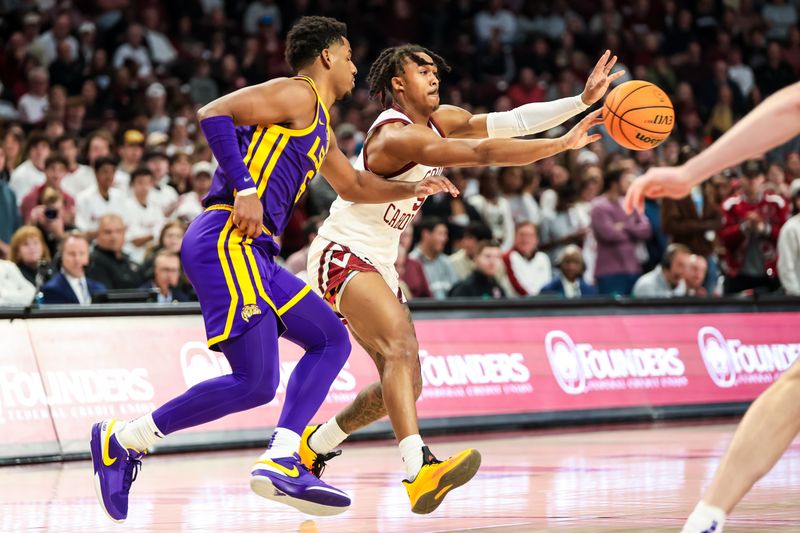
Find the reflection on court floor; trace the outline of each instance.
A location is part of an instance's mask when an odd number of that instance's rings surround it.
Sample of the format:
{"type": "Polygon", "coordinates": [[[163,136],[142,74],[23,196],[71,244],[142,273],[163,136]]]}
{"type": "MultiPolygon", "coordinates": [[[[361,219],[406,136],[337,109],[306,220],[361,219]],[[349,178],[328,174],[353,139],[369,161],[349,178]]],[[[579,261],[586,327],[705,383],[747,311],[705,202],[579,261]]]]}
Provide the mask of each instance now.
{"type": "MultiPolygon", "coordinates": [[[[668,425],[492,434],[454,439],[429,439],[433,449],[440,457],[473,445],[483,453],[483,465],[477,477],[468,485],[449,494],[444,504],[431,516],[412,515],[401,480],[403,468],[395,446],[388,442],[347,445],[344,455],[330,464],[326,480],[351,494],[354,506],[343,515],[312,520],[294,510],[259,498],[248,490],[248,471],[259,450],[148,456],[132,491],[129,520],[121,526],[110,522],[95,501],[89,461],[0,468],[0,531],[192,531],[381,532],[434,532],[457,531],[523,532],[542,531],[601,532],[677,531],[710,479],[734,429],[733,424],[686,426],[668,425]]],[[[765,479],[749,494],[726,526],[726,532],[800,531],[800,447],[795,445],[765,479]]]]}

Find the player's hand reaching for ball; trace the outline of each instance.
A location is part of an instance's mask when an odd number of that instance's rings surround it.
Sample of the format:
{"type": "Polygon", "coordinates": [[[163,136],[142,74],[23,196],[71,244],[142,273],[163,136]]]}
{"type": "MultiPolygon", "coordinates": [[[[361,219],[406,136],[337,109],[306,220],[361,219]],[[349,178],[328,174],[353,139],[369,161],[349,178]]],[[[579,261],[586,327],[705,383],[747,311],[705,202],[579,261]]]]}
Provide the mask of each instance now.
{"type": "Polygon", "coordinates": [[[584,90],[580,96],[584,104],[590,106],[601,99],[607,91],[611,83],[625,74],[624,69],[612,74],[610,73],[617,61],[617,55],[611,56],[610,50],[606,50],[606,52],[601,56],[587,80],[584,90]]]}
{"type": "Polygon", "coordinates": [[[237,194],[234,201],[233,220],[234,225],[245,235],[251,238],[256,238],[262,233],[263,213],[263,207],[259,198],[258,194],[237,194]]]}
{"type": "Polygon", "coordinates": [[[415,191],[418,198],[422,198],[442,192],[447,193],[454,197],[458,196],[459,192],[457,188],[444,176],[436,175],[434,176],[430,176],[416,183],[415,191]]]}
{"type": "Polygon", "coordinates": [[[602,109],[598,109],[585,117],[567,133],[561,138],[564,143],[564,149],[579,149],[589,144],[598,140],[602,137],[600,133],[589,134],[587,130],[603,122],[600,116],[602,109]]]}
{"type": "Polygon", "coordinates": [[[624,202],[624,209],[629,214],[636,210],[643,213],[645,197],[650,198],[667,197],[677,199],[683,198],[691,192],[692,182],[682,167],[661,167],[652,168],[642,176],[634,180],[628,189],[624,202]]]}

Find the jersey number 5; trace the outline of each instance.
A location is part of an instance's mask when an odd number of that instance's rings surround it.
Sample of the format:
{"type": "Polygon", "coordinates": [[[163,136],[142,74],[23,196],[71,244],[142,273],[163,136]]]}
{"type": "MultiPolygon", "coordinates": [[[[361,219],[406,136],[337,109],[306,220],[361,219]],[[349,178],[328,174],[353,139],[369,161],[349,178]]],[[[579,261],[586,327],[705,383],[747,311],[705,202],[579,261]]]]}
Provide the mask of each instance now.
{"type": "Polygon", "coordinates": [[[326,154],[326,147],[321,145],[321,140],[318,136],[307,153],[308,157],[313,161],[315,169],[307,172],[299,189],[294,202],[297,203],[304,193],[307,187],[308,182],[315,176],[321,166],[326,154]]]}

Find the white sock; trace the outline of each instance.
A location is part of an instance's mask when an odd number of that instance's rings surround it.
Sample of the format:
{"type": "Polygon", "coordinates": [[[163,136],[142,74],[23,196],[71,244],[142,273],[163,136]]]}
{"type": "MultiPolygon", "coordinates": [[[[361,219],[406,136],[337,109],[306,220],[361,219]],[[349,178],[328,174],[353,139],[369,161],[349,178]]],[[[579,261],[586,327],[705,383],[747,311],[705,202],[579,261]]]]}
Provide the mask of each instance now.
{"type": "Polygon", "coordinates": [[[702,501],[700,501],[688,518],[680,533],[721,533],[723,528],[726,517],[726,513],[720,508],[709,505],[702,501]]]}
{"type": "Polygon", "coordinates": [[[408,482],[414,481],[422,466],[423,460],[422,448],[424,443],[419,434],[414,434],[408,436],[400,441],[399,446],[402,458],[405,464],[408,482]]]}
{"type": "Polygon", "coordinates": [[[121,426],[114,432],[120,444],[127,449],[133,449],[140,452],[149,448],[159,440],[164,438],[164,436],[155,424],[151,413],[128,422],[118,422],[121,426]]]}
{"type": "Polygon", "coordinates": [[[301,438],[297,433],[285,428],[277,427],[272,436],[266,450],[261,456],[261,458],[270,459],[285,457],[289,457],[298,452],[301,438]]]}
{"type": "Polygon", "coordinates": [[[331,452],[350,435],[344,432],[340,427],[335,416],[328,421],[320,426],[313,434],[309,440],[309,445],[313,451],[319,454],[326,454],[331,452]]]}

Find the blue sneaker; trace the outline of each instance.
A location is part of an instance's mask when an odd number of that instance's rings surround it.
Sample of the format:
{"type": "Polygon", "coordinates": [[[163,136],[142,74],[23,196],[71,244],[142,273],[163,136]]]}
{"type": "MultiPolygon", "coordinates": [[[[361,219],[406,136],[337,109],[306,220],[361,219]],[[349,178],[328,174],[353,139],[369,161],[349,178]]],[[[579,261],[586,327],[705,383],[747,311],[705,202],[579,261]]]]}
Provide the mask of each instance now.
{"type": "Polygon", "coordinates": [[[93,425],[91,434],[90,447],[94,470],[94,482],[96,494],[101,505],[106,514],[115,522],[122,522],[127,518],[128,510],[128,497],[131,486],[141,466],[140,458],[145,454],[136,450],[124,448],[118,441],[114,434],[116,419],[102,421],[93,425]]]}
{"type": "Polygon", "coordinates": [[[351,501],[347,494],[327,484],[312,474],[302,463],[298,454],[292,456],[272,459],[259,459],[251,471],[251,489],[262,497],[289,505],[304,513],[319,516],[327,516],[339,514],[345,511],[350,507],[351,501]]]}

